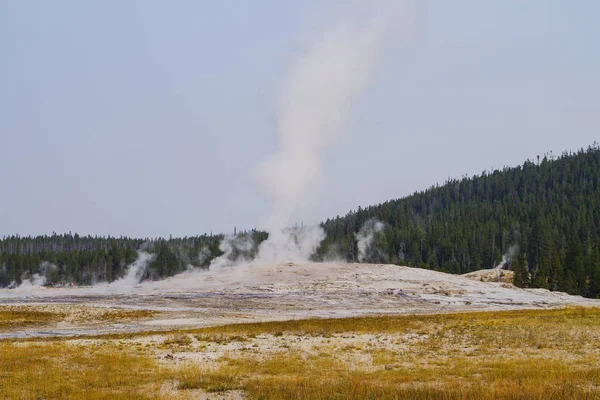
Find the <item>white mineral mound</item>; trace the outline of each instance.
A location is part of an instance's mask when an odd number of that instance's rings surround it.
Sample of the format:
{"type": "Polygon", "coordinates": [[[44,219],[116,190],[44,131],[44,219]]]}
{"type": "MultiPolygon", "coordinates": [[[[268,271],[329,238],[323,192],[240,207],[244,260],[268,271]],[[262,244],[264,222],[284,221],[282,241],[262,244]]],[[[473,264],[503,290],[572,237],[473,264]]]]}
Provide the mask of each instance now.
{"type": "Polygon", "coordinates": [[[475,271],[461,275],[474,280],[478,280],[484,282],[494,282],[513,283],[514,279],[514,272],[509,270],[505,270],[497,268],[491,269],[486,269],[475,271]]]}
{"type": "Polygon", "coordinates": [[[425,312],[443,308],[452,310],[548,307],[572,305],[600,306],[600,301],[541,289],[521,289],[505,282],[497,282],[487,276],[498,271],[492,270],[466,276],[454,275],[422,269],[390,265],[341,263],[287,263],[274,264],[248,264],[220,269],[216,272],[206,271],[186,272],[164,280],[131,285],[126,287],[103,286],[71,288],[53,288],[37,287],[29,291],[0,290],[0,298],[26,298],[30,300],[64,296],[71,298],[79,296],[91,297],[100,296],[107,299],[133,295],[142,298],[191,295],[196,296],[218,294],[244,296],[262,296],[267,303],[274,295],[279,299],[304,299],[306,306],[347,309],[366,309],[385,312],[425,312]]]}

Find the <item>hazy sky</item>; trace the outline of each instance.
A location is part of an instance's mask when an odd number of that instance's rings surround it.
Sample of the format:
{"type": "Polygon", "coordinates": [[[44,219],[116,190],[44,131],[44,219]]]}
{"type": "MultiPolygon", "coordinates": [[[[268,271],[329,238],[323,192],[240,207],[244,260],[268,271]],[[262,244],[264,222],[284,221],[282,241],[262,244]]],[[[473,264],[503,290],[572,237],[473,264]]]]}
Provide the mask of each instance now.
{"type": "MultiPolygon", "coordinates": [[[[63,232],[140,236],[179,236],[253,228],[270,206],[251,176],[257,165],[275,151],[278,91],[290,61],[331,25],[338,23],[342,0],[106,1],[6,1],[0,2],[0,235],[63,232]]],[[[582,147],[600,139],[600,1],[531,0],[459,1],[431,0],[420,3],[411,39],[387,44],[371,84],[355,105],[344,137],[326,152],[317,205],[295,216],[297,221],[310,222],[409,194],[446,179],[520,163],[537,155],[582,147]]]]}

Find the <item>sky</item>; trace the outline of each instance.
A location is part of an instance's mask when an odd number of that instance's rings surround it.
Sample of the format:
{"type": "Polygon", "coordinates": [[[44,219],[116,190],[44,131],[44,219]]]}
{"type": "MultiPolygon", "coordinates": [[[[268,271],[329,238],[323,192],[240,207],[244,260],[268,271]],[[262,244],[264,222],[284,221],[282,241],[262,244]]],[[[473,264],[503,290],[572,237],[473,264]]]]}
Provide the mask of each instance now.
{"type": "MultiPolygon", "coordinates": [[[[281,1],[277,0],[169,1],[139,0],[73,1],[0,1],[0,236],[64,233],[142,237],[181,236],[255,228],[273,204],[253,178],[257,167],[277,149],[278,95],[290,64],[329,28],[339,23],[347,3],[342,0],[281,1]]],[[[370,83],[354,103],[342,137],[324,151],[322,174],[311,205],[294,214],[293,222],[308,224],[412,193],[448,179],[521,164],[527,159],[585,147],[600,139],[600,23],[600,1],[505,0],[430,0],[418,2],[408,36],[387,42],[378,59],[370,83]]]]}

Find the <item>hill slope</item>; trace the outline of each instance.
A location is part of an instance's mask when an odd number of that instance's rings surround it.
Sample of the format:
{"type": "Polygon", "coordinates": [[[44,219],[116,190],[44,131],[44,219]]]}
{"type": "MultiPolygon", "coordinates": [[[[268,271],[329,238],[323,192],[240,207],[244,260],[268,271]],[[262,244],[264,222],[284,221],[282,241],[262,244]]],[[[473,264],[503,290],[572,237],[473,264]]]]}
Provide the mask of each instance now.
{"type": "Polygon", "coordinates": [[[454,273],[464,273],[484,268],[490,268],[501,263],[504,253],[510,255],[508,263],[515,272],[515,281],[520,286],[540,287],[593,297],[600,295],[600,150],[596,144],[574,154],[563,154],[560,158],[545,157],[537,162],[527,161],[521,166],[447,182],[410,196],[352,212],[345,216],[327,220],[323,225],[328,235],[320,252],[322,257],[333,248],[352,261],[359,258],[355,235],[367,221],[374,218],[386,224],[385,230],[374,235],[371,251],[366,254],[362,261],[388,262],[434,269],[454,273]]]}

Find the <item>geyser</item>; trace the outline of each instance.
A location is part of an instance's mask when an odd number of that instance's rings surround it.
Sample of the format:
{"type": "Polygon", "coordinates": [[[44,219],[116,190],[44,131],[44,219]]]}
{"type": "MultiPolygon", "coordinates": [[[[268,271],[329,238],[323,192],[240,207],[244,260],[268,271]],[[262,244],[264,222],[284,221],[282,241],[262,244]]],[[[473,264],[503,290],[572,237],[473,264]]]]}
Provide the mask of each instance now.
{"type": "Polygon", "coordinates": [[[261,227],[269,233],[269,238],[260,245],[258,258],[271,261],[288,259],[307,260],[326,236],[319,226],[312,226],[289,229],[294,214],[306,205],[307,196],[321,177],[323,151],[337,142],[343,134],[353,105],[358,96],[368,85],[383,42],[390,32],[389,26],[397,8],[396,2],[391,10],[389,1],[372,1],[355,10],[361,16],[356,20],[339,21],[335,26],[324,31],[319,38],[293,60],[281,89],[277,125],[278,148],[275,153],[258,167],[256,177],[262,189],[273,200],[273,208],[261,227]]]}

